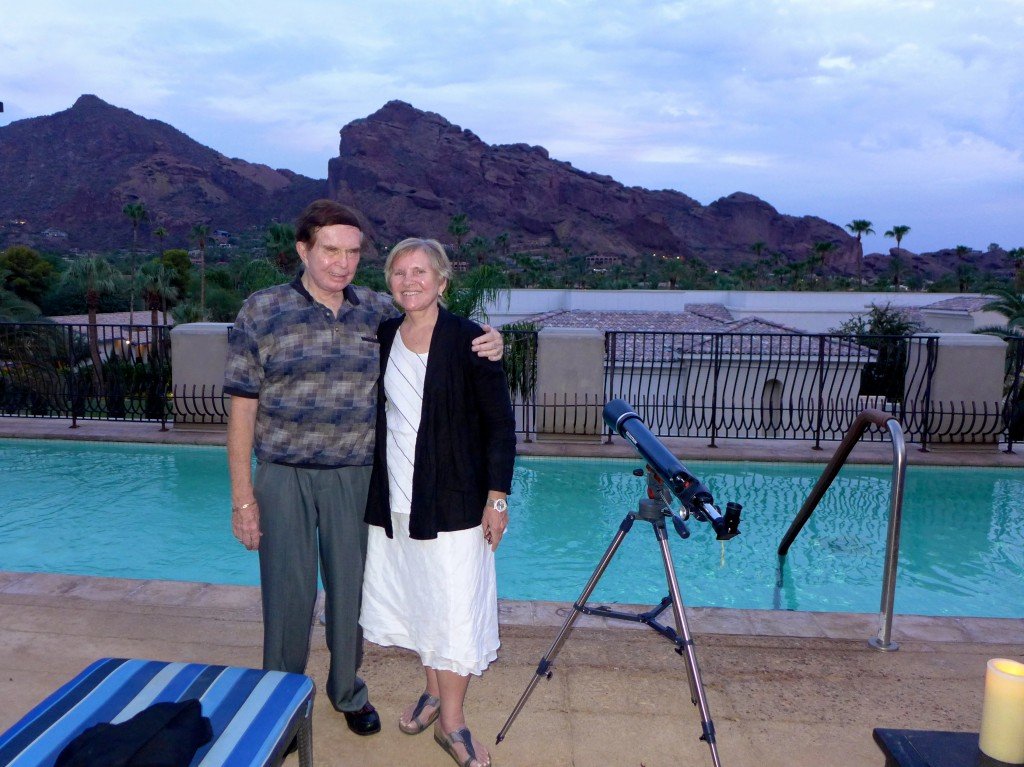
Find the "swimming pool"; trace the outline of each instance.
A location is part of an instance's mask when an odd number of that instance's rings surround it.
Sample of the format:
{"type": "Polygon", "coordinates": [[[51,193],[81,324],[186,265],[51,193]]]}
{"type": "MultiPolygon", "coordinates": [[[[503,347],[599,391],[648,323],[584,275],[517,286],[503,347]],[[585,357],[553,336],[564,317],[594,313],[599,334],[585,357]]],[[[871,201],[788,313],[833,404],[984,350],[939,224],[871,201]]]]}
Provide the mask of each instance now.
{"type": "MultiPolygon", "coordinates": [[[[0,569],[257,585],[257,558],[237,544],[229,532],[226,452],[219,448],[0,439],[0,569]]],[[[688,467],[704,480],[722,506],[731,499],[745,505],[740,537],[719,543],[708,526],[691,521],[691,538],[682,541],[672,533],[670,543],[685,604],[760,609],[877,612],[879,605],[891,468],[847,465],[791,549],[782,583],[776,586],[776,546],[821,472],[818,466],[798,464],[688,462],[688,467]]],[[[896,605],[897,613],[1024,618],[1024,477],[1018,469],[908,468],[896,605]]],[[[500,597],[568,601],[576,600],[627,512],[635,508],[645,484],[631,473],[640,461],[522,458],[517,461],[510,528],[497,557],[500,597]]],[[[665,576],[651,525],[637,522],[592,597],[593,602],[656,603],[666,592],[665,576]]]]}

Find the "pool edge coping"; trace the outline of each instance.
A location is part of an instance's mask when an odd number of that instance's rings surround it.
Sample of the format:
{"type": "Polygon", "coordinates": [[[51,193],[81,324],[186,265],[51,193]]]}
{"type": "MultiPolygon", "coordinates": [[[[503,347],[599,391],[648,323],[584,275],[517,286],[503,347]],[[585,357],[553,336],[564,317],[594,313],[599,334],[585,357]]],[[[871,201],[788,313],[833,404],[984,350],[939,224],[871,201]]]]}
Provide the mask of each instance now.
{"type": "MultiPolygon", "coordinates": [[[[225,446],[227,429],[223,426],[177,426],[161,431],[159,422],[80,420],[74,429],[70,419],[58,419],[3,416],[0,420],[0,438],[130,442],[153,444],[225,446]]],[[[837,440],[816,448],[812,440],[743,439],[735,438],[719,439],[713,446],[704,438],[663,438],[664,443],[683,461],[750,461],[826,463],[840,444],[837,440]]],[[[982,467],[1024,467],[1024,451],[1008,453],[997,443],[975,444],[933,443],[926,452],[916,445],[907,445],[908,465],[924,465],[982,467]]],[[[529,442],[519,441],[517,447],[519,455],[591,458],[637,458],[636,454],[629,444],[616,435],[608,445],[600,434],[587,439],[540,439],[529,442]]],[[[860,441],[846,462],[890,465],[892,461],[892,447],[889,441],[869,442],[860,441]]]]}
{"type": "MultiPolygon", "coordinates": [[[[37,604],[55,601],[60,609],[79,605],[86,609],[115,608],[126,604],[136,609],[159,612],[168,608],[207,617],[223,613],[236,620],[262,621],[259,587],[148,579],[130,579],[0,570],[0,600],[37,604]]],[[[877,635],[879,620],[876,614],[743,609],[723,607],[685,607],[689,627],[694,634],[835,640],[867,640],[877,635]]],[[[1020,644],[1024,638],[1024,618],[986,618],[898,614],[894,617],[892,639],[896,642],[935,643],[1020,644]]],[[[499,624],[504,627],[553,628],[561,627],[573,608],[570,602],[499,599],[499,624]]],[[[581,614],[574,623],[574,628],[631,631],[648,631],[643,624],[581,614]]],[[[619,604],[615,607],[625,612],[642,612],[649,606],[619,604]]],[[[323,608],[321,592],[317,612],[323,608]]]]}

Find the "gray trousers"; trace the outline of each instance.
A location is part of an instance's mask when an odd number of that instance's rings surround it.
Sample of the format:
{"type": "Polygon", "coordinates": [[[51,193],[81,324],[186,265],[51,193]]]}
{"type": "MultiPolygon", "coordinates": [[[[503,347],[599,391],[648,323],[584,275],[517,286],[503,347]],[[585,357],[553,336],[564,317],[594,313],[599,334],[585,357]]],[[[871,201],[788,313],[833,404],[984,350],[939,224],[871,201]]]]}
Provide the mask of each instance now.
{"type": "Polygon", "coordinates": [[[326,640],[331,658],[326,692],[336,711],[358,711],[368,700],[366,685],[356,674],[362,659],[362,633],[359,623],[363,572],[367,543],[367,527],[363,520],[371,467],[348,467],[336,469],[302,469],[260,462],[254,476],[255,497],[259,505],[262,536],[259,549],[264,636],[263,668],[305,674],[317,591],[318,554],[326,598],[326,640]]]}

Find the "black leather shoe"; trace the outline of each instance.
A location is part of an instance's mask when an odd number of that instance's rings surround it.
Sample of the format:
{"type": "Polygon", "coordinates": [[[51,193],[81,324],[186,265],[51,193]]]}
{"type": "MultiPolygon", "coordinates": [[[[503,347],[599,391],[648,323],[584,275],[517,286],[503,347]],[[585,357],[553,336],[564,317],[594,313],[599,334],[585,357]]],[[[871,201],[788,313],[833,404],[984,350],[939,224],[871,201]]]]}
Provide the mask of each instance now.
{"type": "Polygon", "coordinates": [[[366,736],[378,733],[381,729],[381,724],[379,716],[372,704],[367,703],[360,710],[352,712],[343,712],[349,728],[353,733],[362,736],[366,736]]]}

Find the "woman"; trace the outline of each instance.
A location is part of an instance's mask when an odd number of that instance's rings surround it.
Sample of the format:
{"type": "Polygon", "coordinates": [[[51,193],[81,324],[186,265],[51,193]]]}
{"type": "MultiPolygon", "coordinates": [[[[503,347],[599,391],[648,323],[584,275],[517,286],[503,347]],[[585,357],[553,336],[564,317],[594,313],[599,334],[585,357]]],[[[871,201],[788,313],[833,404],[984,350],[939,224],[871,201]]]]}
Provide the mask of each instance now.
{"type": "Polygon", "coordinates": [[[425,672],[425,692],[400,715],[399,728],[407,734],[418,734],[434,723],[434,738],[461,767],[488,767],[491,758],[482,744],[472,737],[466,725],[463,704],[471,675],[479,675],[496,656],[498,641],[494,553],[507,526],[507,496],[510,491],[515,451],[514,419],[502,364],[481,359],[469,351],[472,340],[483,332],[476,324],[451,314],[439,304],[452,272],[442,246],[434,240],[406,239],[391,251],[384,266],[389,289],[405,315],[382,322],[378,330],[381,352],[375,456],[366,516],[370,529],[361,618],[365,638],[379,645],[407,647],[419,653],[425,672]]]}

